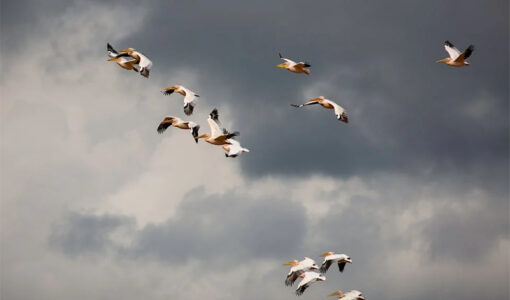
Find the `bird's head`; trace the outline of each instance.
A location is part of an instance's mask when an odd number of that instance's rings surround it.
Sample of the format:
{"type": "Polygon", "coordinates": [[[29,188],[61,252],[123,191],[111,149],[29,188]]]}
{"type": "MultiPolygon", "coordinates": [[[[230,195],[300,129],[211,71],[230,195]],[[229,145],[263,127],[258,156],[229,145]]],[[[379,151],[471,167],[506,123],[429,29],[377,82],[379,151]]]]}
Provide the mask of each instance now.
{"type": "Polygon", "coordinates": [[[341,261],[341,262],[352,263],[352,261],[350,257],[345,257],[347,258],[343,258],[341,261]]]}
{"type": "Polygon", "coordinates": [[[319,268],[315,263],[309,268],[313,270],[318,270],[319,268]]]}

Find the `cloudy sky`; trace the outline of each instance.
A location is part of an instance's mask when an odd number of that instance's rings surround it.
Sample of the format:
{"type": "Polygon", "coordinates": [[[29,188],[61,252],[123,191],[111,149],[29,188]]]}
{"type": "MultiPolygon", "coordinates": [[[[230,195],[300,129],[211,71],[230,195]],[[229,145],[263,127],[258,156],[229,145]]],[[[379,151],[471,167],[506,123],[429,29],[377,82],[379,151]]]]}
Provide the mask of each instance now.
{"type": "Polygon", "coordinates": [[[1,2],[1,289],[1,298],[14,300],[77,299],[295,299],[294,290],[282,284],[288,270],[282,262],[332,251],[350,254],[354,262],[341,275],[332,267],[327,281],[311,287],[301,299],[323,299],[334,290],[360,289],[368,299],[397,300],[451,299],[507,299],[509,274],[509,41],[508,0],[421,1],[339,0],[331,1],[104,1],[22,0],[1,2]],[[165,114],[183,117],[181,97],[160,95],[161,88],[180,83],[202,95],[192,117],[207,130],[206,116],[216,106],[224,125],[241,132],[240,142],[253,151],[235,159],[225,159],[221,149],[204,143],[195,144],[187,132],[171,129],[159,136],[155,129],[165,114]],[[154,61],[149,80],[106,61],[106,42],[118,48],[136,47],[154,61]],[[322,94],[348,109],[350,124],[337,122],[331,112],[317,107],[297,110],[288,106],[322,94]],[[470,67],[456,69],[434,63],[447,55],[442,44],[447,38],[460,48],[475,45],[470,67]],[[312,63],[311,76],[297,75],[277,68],[279,54],[312,63]]]}

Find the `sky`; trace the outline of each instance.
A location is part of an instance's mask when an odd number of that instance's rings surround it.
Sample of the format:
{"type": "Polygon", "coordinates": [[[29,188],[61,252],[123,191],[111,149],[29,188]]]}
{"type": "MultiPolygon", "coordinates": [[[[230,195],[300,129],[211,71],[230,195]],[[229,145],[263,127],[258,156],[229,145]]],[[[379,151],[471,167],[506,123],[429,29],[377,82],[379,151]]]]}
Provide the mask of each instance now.
{"type": "Polygon", "coordinates": [[[330,1],[102,1],[1,1],[1,138],[0,299],[52,299],[295,299],[294,288],[283,285],[288,269],[282,263],[307,256],[321,263],[320,254],[329,251],[348,254],[354,262],[341,274],[331,267],[326,281],[311,286],[300,299],[325,299],[333,290],[361,290],[367,299],[391,300],[462,299],[508,299],[510,238],[509,231],[509,3],[503,0],[403,1],[352,0],[330,1]],[[202,142],[195,144],[188,132],[172,128],[158,136],[156,127],[167,114],[195,121],[207,132],[207,114],[217,107],[224,126],[240,132],[239,142],[252,151],[234,159],[225,158],[222,149],[202,142]],[[149,79],[107,62],[106,43],[119,49],[133,47],[147,55],[154,63],[149,79]],[[461,50],[472,44],[476,47],[467,68],[452,68],[434,61],[447,57],[443,44],[448,39],[461,50]],[[289,105],[322,95],[345,107],[350,123],[337,122],[332,112],[313,106],[297,110],[289,105]],[[182,84],[201,95],[190,118],[182,113],[182,96],[163,96],[160,91],[171,84],[182,84]],[[295,74],[277,68],[279,52],[292,59],[311,63],[311,75],[295,74]]]}

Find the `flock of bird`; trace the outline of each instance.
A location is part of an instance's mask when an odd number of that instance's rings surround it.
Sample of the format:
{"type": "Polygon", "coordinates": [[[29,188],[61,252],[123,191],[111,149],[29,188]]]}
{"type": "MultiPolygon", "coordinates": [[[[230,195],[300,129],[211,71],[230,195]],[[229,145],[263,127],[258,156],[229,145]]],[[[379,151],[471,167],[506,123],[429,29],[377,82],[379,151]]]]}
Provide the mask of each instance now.
{"type": "MultiPolygon", "coordinates": [[[[190,131],[196,143],[201,139],[213,145],[222,146],[226,157],[236,157],[245,152],[249,152],[249,149],[243,148],[239,142],[234,138],[239,136],[239,132],[233,132],[221,127],[218,111],[215,107],[209,115],[207,120],[211,133],[199,134],[200,125],[192,121],[186,121],[174,116],[166,116],[157,127],[157,132],[161,134],[169,127],[174,127],[190,131]]],[[[347,263],[352,263],[351,258],[345,254],[336,254],[332,251],[319,255],[324,258],[320,269],[312,258],[305,257],[302,261],[293,260],[283,264],[291,267],[285,281],[285,286],[292,286],[297,279],[301,278],[296,291],[296,295],[302,295],[312,283],[326,280],[325,274],[333,263],[336,262],[340,272],[343,272],[347,263]]],[[[132,48],[123,49],[117,52],[108,42],[107,47],[109,61],[114,61],[123,69],[136,71],[148,79],[152,66],[152,62],[146,56],[132,48]]],[[[465,60],[470,57],[474,49],[473,44],[462,52],[447,40],[444,46],[450,57],[435,61],[439,63],[443,63],[455,67],[462,67],[470,64],[465,60]]],[[[184,114],[188,116],[192,115],[199,95],[181,85],[173,85],[161,91],[165,95],[171,95],[176,92],[184,97],[184,114]]],[[[319,95],[302,104],[291,104],[291,106],[298,108],[310,105],[318,104],[327,109],[333,109],[337,119],[345,123],[349,122],[346,110],[335,102],[319,95]]],[[[294,73],[309,75],[311,65],[306,62],[295,62],[278,54],[284,62],[276,66],[294,73]]],[[[343,300],[361,300],[365,299],[360,291],[354,290],[345,293],[339,290],[327,295],[336,297],[343,300]]]]}
{"type": "MultiPolygon", "coordinates": [[[[293,260],[283,264],[286,266],[292,266],[285,280],[285,285],[292,286],[298,277],[302,279],[298,285],[296,292],[298,296],[303,294],[304,292],[312,283],[326,280],[325,274],[333,263],[336,262],[340,272],[343,272],[347,263],[352,263],[351,258],[345,254],[337,254],[333,252],[326,252],[326,253],[319,255],[324,258],[320,268],[318,267],[313,259],[306,257],[302,261],[293,260]],[[319,273],[311,270],[319,270],[319,273]]],[[[338,296],[338,299],[349,300],[364,300],[362,293],[356,290],[352,290],[344,294],[341,290],[339,290],[329,295],[330,296],[338,296]]]]}

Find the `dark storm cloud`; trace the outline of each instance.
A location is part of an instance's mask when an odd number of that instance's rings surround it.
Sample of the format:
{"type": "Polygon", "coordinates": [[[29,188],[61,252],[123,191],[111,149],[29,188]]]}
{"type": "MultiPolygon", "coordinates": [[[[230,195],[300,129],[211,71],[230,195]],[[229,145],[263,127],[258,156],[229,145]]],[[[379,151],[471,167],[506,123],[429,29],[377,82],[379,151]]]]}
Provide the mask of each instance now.
{"type": "Polygon", "coordinates": [[[106,251],[114,248],[115,244],[112,240],[111,235],[115,230],[126,226],[131,227],[135,224],[135,220],[129,217],[113,215],[104,215],[98,216],[71,212],[62,223],[54,225],[52,233],[49,239],[50,246],[60,250],[65,254],[70,256],[74,256],[92,254],[102,254],[106,251]]]}
{"type": "Polygon", "coordinates": [[[104,215],[99,216],[71,213],[62,224],[55,227],[49,242],[68,255],[95,253],[103,253],[109,249],[114,249],[124,256],[141,259],[157,260],[175,264],[185,263],[190,259],[208,260],[212,259],[227,260],[232,262],[244,259],[272,258],[291,255],[300,247],[307,223],[304,208],[299,204],[287,200],[277,199],[253,199],[234,193],[228,196],[206,196],[200,188],[189,193],[178,208],[175,216],[163,223],[149,224],[129,237],[133,240],[130,246],[124,247],[115,243],[111,238],[111,232],[124,226],[132,226],[133,219],[123,216],[104,215]]]}
{"type": "MultiPolygon", "coordinates": [[[[505,13],[500,12],[509,6],[505,1],[491,1],[480,9],[478,1],[450,2],[437,1],[409,2],[326,1],[319,4],[299,1],[247,5],[232,1],[218,5],[202,1],[170,3],[156,8],[145,27],[122,43],[128,45],[143,45],[158,64],[154,71],[165,77],[164,71],[178,66],[199,70],[203,76],[200,89],[205,101],[220,107],[230,105],[234,110],[237,129],[241,131],[243,142],[257,150],[242,159],[247,174],[262,175],[270,173],[295,174],[318,172],[344,176],[384,170],[391,170],[415,173],[424,170],[470,172],[482,165],[487,169],[477,171],[485,176],[499,167],[498,174],[505,177],[508,148],[508,21],[505,13]],[[346,108],[351,116],[351,123],[347,125],[336,122],[331,112],[312,107],[298,111],[289,107],[288,103],[304,101],[300,90],[322,81],[329,82],[330,88],[317,88],[316,92],[337,101],[346,108]],[[442,44],[448,38],[462,49],[472,42],[476,47],[470,68],[456,69],[436,64],[434,60],[447,56],[442,44]],[[292,58],[310,60],[313,73],[308,77],[289,73],[276,68],[278,51],[292,58]],[[464,113],[477,99],[491,107],[488,112],[480,111],[479,119],[464,113]],[[219,92],[224,88],[235,98],[227,104],[219,92]]],[[[482,175],[477,173],[474,180],[480,180],[482,175]]],[[[168,78],[172,82],[179,78],[168,78]]]]}

